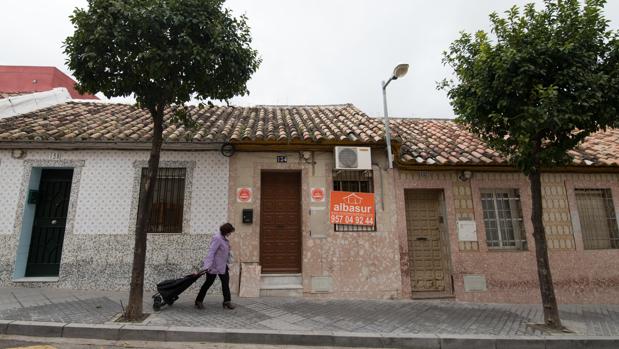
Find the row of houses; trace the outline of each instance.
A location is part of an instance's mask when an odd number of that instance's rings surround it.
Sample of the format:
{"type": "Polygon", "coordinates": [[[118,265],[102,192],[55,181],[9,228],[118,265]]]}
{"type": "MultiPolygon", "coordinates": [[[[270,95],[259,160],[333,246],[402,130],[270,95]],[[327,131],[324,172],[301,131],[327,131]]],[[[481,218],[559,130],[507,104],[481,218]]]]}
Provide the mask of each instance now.
{"type": "MultiPolygon", "coordinates": [[[[212,237],[222,223],[229,221],[237,228],[231,239],[234,260],[231,269],[231,290],[241,296],[298,296],[310,298],[366,298],[381,299],[454,298],[459,301],[532,303],[540,301],[531,224],[531,202],[528,180],[462,126],[449,120],[391,119],[395,160],[393,168],[388,165],[382,120],[369,117],[352,105],[189,108],[197,127],[189,129],[167,123],[149,232],[145,283],[148,290],[161,280],[197,270],[212,237]],[[366,200],[372,200],[360,215],[348,214],[349,208],[366,200]],[[349,194],[343,197],[333,195],[343,191],[349,194]]],[[[152,127],[147,113],[130,105],[73,101],[0,120],[0,285],[92,289],[128,289],[139,197],[149,151],[152,127]]],[[[593,134],[573,152],[573,165],[543,173],[543,208],[550,258],[558,300],[563,303],[617,303],[619,299],[619,233],[616,222],[619,205],[619,129],[593,134]]],[[[168,109],[166,120],[174,113],[168,109]]]]}

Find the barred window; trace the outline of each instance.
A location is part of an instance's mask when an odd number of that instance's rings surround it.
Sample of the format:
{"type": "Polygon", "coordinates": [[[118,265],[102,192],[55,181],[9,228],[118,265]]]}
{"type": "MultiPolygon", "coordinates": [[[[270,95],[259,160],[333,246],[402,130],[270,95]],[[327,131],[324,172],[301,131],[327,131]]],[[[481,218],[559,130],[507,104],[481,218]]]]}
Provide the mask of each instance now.
{"type": "Polygon", "coordinates": [[[602,249],[619,248],[619,232],[611,191],[610,189],[575,189],[576,200],[583,241],[585,249],[602,249]]]}
{"type": "Polygon", "coordinates": [[[481,190],[481,197],[487,246],[494,249],[511,249],[526,250],[527,248],[519,192],[517,189],[494,189],[490,190],[481,190]]]}
{"type": "MultiPolygon", "coordinates": [[[[374,192],[373,179],[373,170],[335,170],[333,173],[333,190],[338,191],[372,193],[374,192]]],[[[334,226],[334,230],[338,232],[372,232],[376,231],[376,217],[375,217],[373,226],[356,225],[336,224],[334,226]]]]}
{"type": "MultiPolygon", "coordinates": [[[[186,168],[159,168],[153,197],[150,221],[149,225],[147,229],[147,233],[181,233],[182,229],[186,168]]],[[[148,175],[148,168],[143,168],[141,173],[140,194],[140,198],[145,194],[143,185],[148,175]]],[[[143,211],[140,205],[138,212],[143,211]]]]}

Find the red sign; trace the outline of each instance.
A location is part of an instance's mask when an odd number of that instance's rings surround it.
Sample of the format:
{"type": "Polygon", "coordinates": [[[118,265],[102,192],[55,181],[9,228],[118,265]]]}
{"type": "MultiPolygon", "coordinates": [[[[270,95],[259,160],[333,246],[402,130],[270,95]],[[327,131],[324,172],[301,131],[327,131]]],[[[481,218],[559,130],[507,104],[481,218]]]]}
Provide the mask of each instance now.
{"type": "Polygon", "coordinates": [[[251,202],[252,196],[252,192],[251,188],[245,187],[241,187],[243,188],[237,188],[237,201],[242,203],[246,203],[251,202]]]}
{"type": "Polygon", "coordinates": [[[325,192],[324,188],[311,188],[311,201],[314,202],[324,202],[325,196],[325,192]]]}
{"type": "Polygon", "coordinates": [[[335,224],[360,225],[365,225],[370,226],[374,225],[375,212],[374,197],[374,193],[345,192],[338,191],[331,191],[330,200],[330,223],[335,224]]]}

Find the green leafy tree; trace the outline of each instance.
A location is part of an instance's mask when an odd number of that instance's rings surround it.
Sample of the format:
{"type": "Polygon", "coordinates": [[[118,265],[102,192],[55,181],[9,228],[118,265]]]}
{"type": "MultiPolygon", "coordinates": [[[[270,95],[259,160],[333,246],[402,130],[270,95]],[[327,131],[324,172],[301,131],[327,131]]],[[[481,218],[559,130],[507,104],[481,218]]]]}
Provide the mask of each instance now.
{"type": "Polygon", "coordinates": [[[604,0],[586,0],[582,6],[578,0],[544,0],[544,8],[537,10],[533,4],[525,5],[522,11],[515,5],[501,17],[495,13],[491,13],[492,36],[483,31],[474,34],[462,33],[444,54],[443,62],[454,69],[456,80],[444,80],[439,86],[447,91],[458,120],[466,125],[490,146],[498,150],[529,178],[532,197],[532,221],[539,282],[546,326],[553,328],[561,327],[548,258],[547,245],[542,218],[542,206],[540,173],[547,168],[569,165],[571,161],[568,151],[574,148],[589,135],[612,125],[619,113],[619,43],[617,31],[609,30],[608,22],[603,15],[604,0]]]}
{"type": "Polygon", "coordinates": [[[234,17],[231,12],[223,7],[224,0],[89,0],[87,9],[76,8],[70,18],[75,28],[74,34],[66,39],[64,52],[68,55],[67,64],[78,80],[77,89],[82,92],[102,92],[106,97],[134,95],[139,107],[148,111],[153,119],[152,146],[148,163],[149,176],[142,184],[144,192],[139,204],[144,208],[137,219],[129,301],[125,316],[129,320],[137,320],[143,316],[142,303],[147,238],[146,231],[149,221],[154,189],[157,176],[164,123],[187,123],[192,120],[184,108],[174,108],[178,111],[173,118],[164,120],[164,111],[171,106],[182,106],[193,98],[200,100],[226,100],[234,96],[248,93],[246,83],[257,69],[260,63],[257,52],[250,47],[251,39],[250,31],[244,16],[234,17]]]}

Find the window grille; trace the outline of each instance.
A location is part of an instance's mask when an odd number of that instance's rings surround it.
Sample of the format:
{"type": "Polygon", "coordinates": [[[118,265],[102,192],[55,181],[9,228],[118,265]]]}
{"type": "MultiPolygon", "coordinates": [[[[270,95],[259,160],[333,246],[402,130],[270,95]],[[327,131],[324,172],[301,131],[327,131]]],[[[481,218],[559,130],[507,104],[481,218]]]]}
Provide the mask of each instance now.
{"type": "Polygon", "coordinates": [[[486,232],[486,240],[488,248],[497,249],[511,249],[526,250],[527,248],[519,192],[517,189],[494,189],[492,190],[481,190],[481,197],[484,223],[486,232]]]}
{"type": "Polygon", "coordinates": [[[614,249],[619,248],[619,232],[613,203],[612,194],[610,189],[575,189],[576,199],[584,246],[585,249],[614,249]]]}
{"type": "MultiPolygon", "coordinates": [[[[373,170],[335,170],[333,173],[333,191],[342,191],[372,193],[374,192],[373,179],[373,170]]],[[[356,225],[336,224],[334,226],[334,230],[338,232],[376,232],[376,217],[375,217],[373,226],[356,225]]]]}
{"type": "MultiPolygon", "coordinates": [[[[182,229],[186,168],[159,168],[153,197],[151,213],[149,225],[147,228],[147,233],[181,233],[182,229]]],[[[148,168],[143,168],[141,173],[140,194],[140,199],[144,194],[143,184],[148,176],[148,168]]],[[[143,211],[140,205],[138,212],[143,211]]]]}

